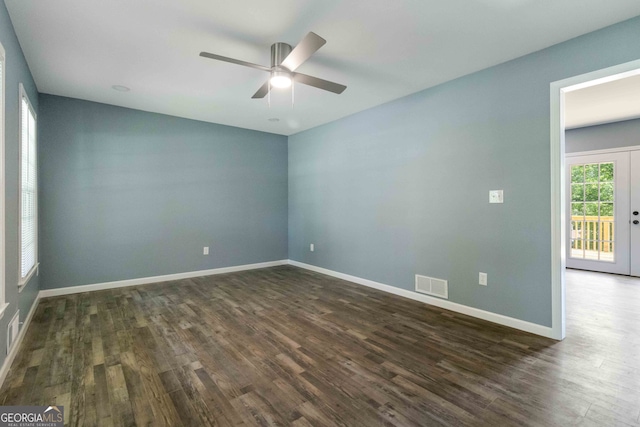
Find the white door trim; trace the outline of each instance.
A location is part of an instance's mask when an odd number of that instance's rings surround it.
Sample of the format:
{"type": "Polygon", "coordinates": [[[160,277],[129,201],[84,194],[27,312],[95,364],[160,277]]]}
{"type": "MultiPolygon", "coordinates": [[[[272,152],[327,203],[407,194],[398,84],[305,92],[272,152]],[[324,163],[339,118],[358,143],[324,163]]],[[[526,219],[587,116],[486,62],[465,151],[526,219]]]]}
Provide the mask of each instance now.
{"type": "Polygon", "coordinates": [[[578,157],[590,155],[611,154],[611,153],[626,152],[636,151],[640,150],[640,145],[635,146],[625,147],[603,149],[586,151],[567,153],[566,152],[565,157],[578,157]]]}
{"type": "Polygon", "coordinates": [[[553,338],[560,340],[564,339],[566,335],[565,314],[565,282],[564,271],[566,263],[565,202],[565,138],[564,97],[565,93],[611,81],[640,74],[640,59],[550,83],[550,151],[551,195],[551,263],[552,305],[552,324],[553,338]]]}
{"type": "Polygon", "coordinates": [[[640,211],[640,189],[638,186],[640,182],[640,150],[629,151],[630,163],[630,199],[630,204],[628,212],[631,214],[629,223],[630,229],[630,275],[636,277],[640,277],[640,225],[632,223],[633,221],[640,220],[639,216],[633,215],[633,212],[640,211]]]}

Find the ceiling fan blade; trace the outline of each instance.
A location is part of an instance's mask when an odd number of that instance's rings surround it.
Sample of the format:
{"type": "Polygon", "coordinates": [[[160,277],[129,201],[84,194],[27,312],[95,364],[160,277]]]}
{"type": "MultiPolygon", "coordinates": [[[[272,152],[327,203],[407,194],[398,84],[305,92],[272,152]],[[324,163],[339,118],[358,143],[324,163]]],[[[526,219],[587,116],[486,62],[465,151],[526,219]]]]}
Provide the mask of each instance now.
{"type": "Polygon", "coordinates": [[[235,64],[250,67],[269,72],[272,70],[268,67],[244,61],[226,57],[206,52],[201,52],[199,56],[203,57],[218,60],[235,64]]]}
{"type": "Polygon", "coordinates": [[[294,79],[296,82],[311,86],[328,91],[338,94],[341,94],[346,88],[346,86],[325,80],[315,77],[299,73],[293,73],[294,79]]]}
{"type": "Polygon", "coordinates": [[[269,90],[269,81],[268,81],[264,83],[252,97],[252,99],[257,99],[264,98],[267,94],[269,90]]]}
{"type": "Polygon", "coordinates": [[[287,56],[280,65],[291,71],[295,70],[320,48],[326,43],[326,40],[312,32],[309,32],[287,56]]]}

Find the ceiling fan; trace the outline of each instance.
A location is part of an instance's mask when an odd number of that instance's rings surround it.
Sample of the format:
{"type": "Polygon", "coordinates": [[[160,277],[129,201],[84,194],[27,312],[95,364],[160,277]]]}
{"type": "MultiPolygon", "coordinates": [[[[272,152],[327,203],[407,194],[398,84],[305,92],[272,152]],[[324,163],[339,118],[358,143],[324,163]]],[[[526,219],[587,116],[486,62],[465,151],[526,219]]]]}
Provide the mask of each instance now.
{"type": "Polygon", "coordinates": [[[294,71],[307,60],[326,43],[325,39],[310,31],[293,49],[290,44],[279,42],[271,45],[271,67],[264,66],[202,51],[199,56],[245,66],[265,71],[270,73],[270,77],[251,98],[264,98],[270,91],[271,87],[283,88],[289,87],[293,81],[338,94],[342,93],[346,88],[346,86],[294,71]]]}

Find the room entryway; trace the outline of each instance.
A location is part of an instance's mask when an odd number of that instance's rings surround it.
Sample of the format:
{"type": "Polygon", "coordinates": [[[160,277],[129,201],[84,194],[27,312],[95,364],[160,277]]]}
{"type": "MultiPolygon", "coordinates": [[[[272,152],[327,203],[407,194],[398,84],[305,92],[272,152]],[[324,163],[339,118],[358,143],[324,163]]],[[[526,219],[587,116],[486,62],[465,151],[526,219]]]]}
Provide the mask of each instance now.
{"type": "Polygon", "coordinates": [[[593,154],[580,153],[567,155],[566,167],[567,197],[567,241],[566,266],[572,268],[626,275],[640,276],[640,146],[637,150],[630,150],[593,154]]]}
{"type": "MultiPolygon", "coordinates": [[[[572,236],[586,246],[586,240],[609,243],[602,232],[592,239],[583,231],[582,235],[572,234],[571,221],[572,215],[570,193],[567,189],[571,184],[567,163],[566,138],[565,131],[568,129],[613,122],[613,117],[576,121],[567,125],[567,113],[572,110],[566,106],[569,96],[600,86],[606,89],[598,92],[606,97],[607,89],[604,85],[640,76],[640,59],[571,77],[551,83],[551,102],[550,106],[551,136],[551,251],[552,337],[562,341],[566,336],[566,283],[565,279],[567,262],[571,263],[572,236]]],[[[639,275],[638,259],[640,256],[638,244],[631,248],[631,241],[637,242],[640,237],[640,224],[628,223],[640,219],[640,215],[633,215],[634,209],[640,210],[640,195],[635,193],[632,202],[630,194],[627,212],[633,219],[626,220],[629,227],[629,275],[633,258],[633,274],[639,275]]],[[[608,149],[612,151],[619,147],[624,147],[628,150],[638,150],[640,147],[628,148],[640,144],[636,138],[630,137],[623,145],[595,144],[577,151],[608,149]]],[[[589,109],[590,112],[611,112],[610,106],[603,108],[597,98],[591,98],[590,105],[600,105],[599,109],[589,109]]],[[[620,221],[613,215],[613,245],[603,245],[612,249],[614,260],[616,246],[615,223],[620,221]]],[[[640,181],[640,173],[637,166],[629,171],[630,180],[636,182],[640,181]]],[[[601,183],[606,184],[600,177],[600,161],[598,161],[598,191],[601,183]]],[[[602,243],[598,248],[598,260],[609,253],[600,250],[602,243]]],[[[598,193],[598,200],[594,201],[599,204],[609,202],[601,199],[598,193]]],[[[623,121],[639,115],[616,118],[623,121]]],[[[637,105],[636,98],[626,105],[637,105]]],[[[582,221],[586,223],[586,209],[582,221]]],[[[603,222],[598,211],[598,222],[603,222]]],[[[634,153],[634,163],[638,162],[634,153]]],[[[614,194],[613,209],[616,203],[614,194]]],[[[629,91],[623,90],[622,96],[629,91]]],[[[585,187],[586,192],[586,182],[581,182],[585,187]]],[[[574,245],[572,249],[580,249],[574,245]]]]}

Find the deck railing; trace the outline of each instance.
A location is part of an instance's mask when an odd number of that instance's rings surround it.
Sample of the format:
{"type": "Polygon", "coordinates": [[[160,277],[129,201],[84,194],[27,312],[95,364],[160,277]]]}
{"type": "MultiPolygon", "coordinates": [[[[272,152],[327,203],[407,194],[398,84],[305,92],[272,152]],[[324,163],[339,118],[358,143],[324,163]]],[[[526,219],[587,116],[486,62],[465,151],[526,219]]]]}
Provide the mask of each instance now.
{"type": "Polygon", "coordinates": [[[612,243],[615,235],[614,216],[584,216],[578,215],[571,218],[571,228],[572,248],[577,249],[594,250],[604,252],[613,252],[613,247],[612,243]]]}

